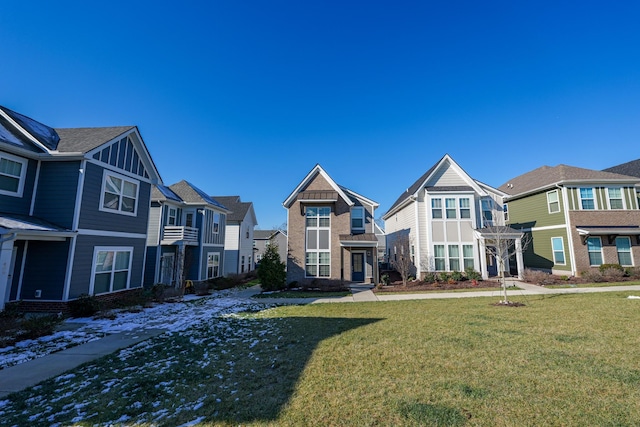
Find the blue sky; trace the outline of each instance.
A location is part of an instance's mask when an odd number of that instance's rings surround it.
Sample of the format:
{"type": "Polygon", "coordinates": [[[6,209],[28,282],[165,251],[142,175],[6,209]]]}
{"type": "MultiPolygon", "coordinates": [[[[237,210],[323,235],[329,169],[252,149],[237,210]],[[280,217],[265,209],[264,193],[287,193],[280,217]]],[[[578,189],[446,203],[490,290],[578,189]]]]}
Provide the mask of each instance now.
{"type": "Polygon", "coordinates": [[[244,201],[254,202],[260,228],[268,229],[287,220],[282,202],[317,162],[340,184],[379,202],[379,217],[406,188],[447,152],[473,177],[496,187],[516,176],[543,165],[565,164],[601,170],[640,157],[640,2],[615,2],[606,7],[602,2],[469,2],[227,1],[122,1],[59,1],[6,2],[0,14],[0,104],[54,127],[137,125],[167,185],[185,179],[213,195],[240,195],[244,201]]]}

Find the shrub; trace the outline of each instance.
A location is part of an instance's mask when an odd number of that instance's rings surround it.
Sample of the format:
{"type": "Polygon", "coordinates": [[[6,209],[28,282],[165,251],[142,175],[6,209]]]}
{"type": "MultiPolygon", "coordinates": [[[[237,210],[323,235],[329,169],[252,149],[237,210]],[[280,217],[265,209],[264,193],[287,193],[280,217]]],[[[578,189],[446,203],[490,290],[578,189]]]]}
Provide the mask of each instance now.
{"type": "Polygon", "coordinates": [[[625,269],[625,274],[626,276],[631,278],[636,279],[640,278],[640,268],[638,267],[628,267],[626,268],[625,269]]]}
{"type": "Polygon", "coordinates": [[[100,303],[95,297],[84,294],[79,296],[76,300],[73,300],[68,303],[69,312],[72,317],[88,317],[92,316],[98,312],[101,308],[100,303]]]}
{"type": "Polygon", "coordinates": [[[465,277],[462,272],[456,271],[455,271],[451,273],[451,278],[452,280],[457,282],[465,280],[465,277]]]}
{"type": "Polygon", "coordinates": [[[388,286],[390,281],[389,274],[385,273],[381,276],[381,283],[386,286],[388,286]]]}
{"type": "Polygon", "coordinates": [[[589,282],[598,283],[606,281],[602,273],[598,270],[589,270],[582,273],[581,276],[582,277],[589,282]]]}
{"type": "Polygon", "coordinates": [[[423,277],[423,281],[429,283],[434,283],[437,281],[437,277],[435,273],[433,272],[426,272],[423,277]]]}
{"type": "Polygon", "coordinates": [[[465,270],[465,275],[467,279],[472,280],[480,280],[482,279],[482,275],[471,267],[467,267],[465,270]]]}
{"type": "Polygon", "coordinates": [[[284,289],[286,280],[286,266],[280,259],[277,245],[273,244],[268,246],[262,259],[258,271],[258,277],[260,281],[261,288],[265,291],[271,291],[284,289]]]}
{"type": "Polygon", "coordinates": [[[550,274],[539,270],[525,269],[523,272],[523,279],[527,282],[536,284],[541,285],[549,283],[551,276],[550,274]]]}
{"type": "Polygon", "coordinates": [[[619,269],[614,267],[615,268],[610,268],[606,269],[601,272],[604,278],[611,281],[615,281],[620,279],[624,277],[625,275],[624,270],[619,269]]]}
{"type": "Polygon", "coordinates": [[[599,266],[599,270],[602,274],[603,273],[607,270],[611,269],[615,269],[620,271],[624,273],[624,269],[621,265],[617,264],[603,264],[599,266]]]}
{"type": "Polygon", "coordinates": [[[438,280],[442,282],[448,282],[450,276],[449,275],[447,272],[442,272],[438,273],[438,280]]]}

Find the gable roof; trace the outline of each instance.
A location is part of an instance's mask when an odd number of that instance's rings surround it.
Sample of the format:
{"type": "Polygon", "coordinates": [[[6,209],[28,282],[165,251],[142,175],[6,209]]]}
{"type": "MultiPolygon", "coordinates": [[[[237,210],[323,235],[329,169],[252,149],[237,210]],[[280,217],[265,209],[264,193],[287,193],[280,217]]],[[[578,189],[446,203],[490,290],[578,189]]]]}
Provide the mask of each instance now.
{"type": "Polygon", "coordinates": [[[299,193],[319,174],[328,182],[333,189],[349,206],[353,206],[354,202],[345,193],[342,187],[339,186],[326,172],[318,163],[312,169],[285,200],[282,205],[286,208],[290,208],[295,201],[299,193]]]}
{"type": "Polygon", "coordinates": [[[168,187],[175,194],[181,198],[184,203],[189,204],[201,204],[213,206],[229,214],[229,210],[223,205],[217,201],[200,189],[186,180],[183,180],[168,187]]]}
{"type": "Polygon", "coordinates": [[[631,184],[640,182],[640,180],[629,176],[615,173],[599,171],[560,164],[556,166],[552,167],[546,165],[516,177],[499,187],[499,189],[512,197],[519,196],[543,190],[558,184],[579,183],[629,183],[631,184]]]}
{"type": "Polygon", "coordinates": [[[211,196],[212,198],[220,203],[232,212],[227,217],[227,222],[242,222],[245,218],[248,212],[251,212],[252,218],[255,224],[257,224],[257,219],[254,211],[252,202],[242,202],[239,196],[211,196]]]}
{"type": "Polygon", "coordinates": [[[608,172],[631,176],[636,177],[640,177],[640,159],[631,161],[615,166],[602,170],[608,172]]]}
{"type": "Polygon", "coordinates": [[[286,233],[282,230],[277,229],[275,230],[254,230],[254,240],[268,240],[272,238],[279,233],[286,237],[286,233]]]}
{"type": "Polygon", "coordinates": [[[105,143],[115,139],[128,132],[136,128],[135,126],[119,126],[115,127],[103,127],[81,128],[65,128],[55,129],[60,136],[60,140],[57,151],[64,153],[70,152],[77,153],[86,153],[96,148],[105,143]]]}
{"type": "Polygon", "coordinates": [[[468,191],[472,190],[482,195],[486,195],[488,191],[500,194],[498,190],[477,181],[467,174],[453,159],[449,154],[446,154],[429,169],[399,196],[382,218],[384,219],[388,217],[394,212],[401,208],[405,203],[411,200],[411,198],[416,196],[421,188],[425,187],[428,182],[436,173],[440,169],[447,163],[456,170],[456,171],[468,185],[464,186],[446,186],[430,187],[429,191],[468,191]]]}

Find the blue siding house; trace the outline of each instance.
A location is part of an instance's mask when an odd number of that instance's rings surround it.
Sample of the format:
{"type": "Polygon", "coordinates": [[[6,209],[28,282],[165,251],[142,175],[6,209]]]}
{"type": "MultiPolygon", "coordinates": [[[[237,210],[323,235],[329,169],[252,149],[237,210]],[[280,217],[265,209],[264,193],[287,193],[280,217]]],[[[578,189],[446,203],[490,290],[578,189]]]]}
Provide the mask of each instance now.
{"type": "Polygon", "coordinates": [[[0,105],[0,311],[9,301],[21,301],[21,308],[30,311],[59,311],[65,309],[67,302],[86,294],[111,299],[142,286],[151,190],[152,185],[160,182],[160,176],[136,126],[90,128],[54,129],[0,105]]]}
{"type": "Polygon", "coordinates": [[[145,271],[145,287],[160,283],[179,288],[184,285],[185,280],[199,281],[222,276],[225,252],[224,247],[227,216],[231,211],[203,191],[192,184],[184,180],[170,186],[153,185],[147,243],[147,259],[145,271]]]}

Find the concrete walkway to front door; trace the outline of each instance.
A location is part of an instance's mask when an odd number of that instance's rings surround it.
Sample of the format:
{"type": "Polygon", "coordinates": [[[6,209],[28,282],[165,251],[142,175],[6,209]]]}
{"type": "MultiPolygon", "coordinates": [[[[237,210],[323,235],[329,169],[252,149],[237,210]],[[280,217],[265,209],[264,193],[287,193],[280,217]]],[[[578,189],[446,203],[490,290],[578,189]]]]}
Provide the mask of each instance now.
{"type": "Polygon", "coordinates": [[[364,284],[360,283],[356,283],[349,285],[349,287],[352,293],[353,301],[356,302],[376,302],[379,300],[376,296],[372,291],[373,285],[364,284]]]}

